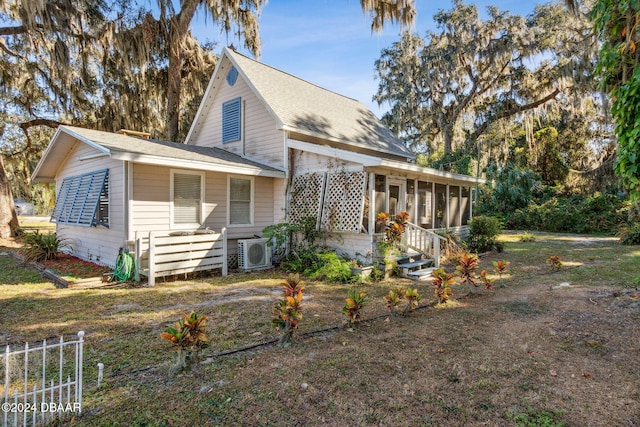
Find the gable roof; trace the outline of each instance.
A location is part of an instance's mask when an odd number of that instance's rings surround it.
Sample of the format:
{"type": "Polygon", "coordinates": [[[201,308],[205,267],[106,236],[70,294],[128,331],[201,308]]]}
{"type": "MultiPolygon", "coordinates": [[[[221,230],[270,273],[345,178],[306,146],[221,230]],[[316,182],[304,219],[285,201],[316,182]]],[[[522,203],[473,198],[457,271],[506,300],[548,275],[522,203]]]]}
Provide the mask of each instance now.
{"type": "Polygon", "coordinates": [[[275,119],[277,128],[331,141],[412,159],[414,156],[404,145],[365,105],[358,101],[333,92],[274,68],[256,61],[229,49],[225,48],[217,65],[187,138],[186,143],[199,131],[204,123],[204,119],[219,86],[224,80],[223,76],[230,67],[229,63],[235,67],[248,85],[275,119]]]}
{"type": "Polygon", "coordinates": [[[202,170],[228,172],[249,175],[255,175],[277,177],[284,177],[284,172],[276,168],[253,161],[219,148],[203,147],[171,142],[146,139],[114,133],[69,126],[60,126],[54,135],[34,171],[32,175],[33,182],[53,182],[58,170],[75,145],[79,141],[89,145],[98,151],[97,156],[103,155],[113,159],[133,162],[202,170]]]}

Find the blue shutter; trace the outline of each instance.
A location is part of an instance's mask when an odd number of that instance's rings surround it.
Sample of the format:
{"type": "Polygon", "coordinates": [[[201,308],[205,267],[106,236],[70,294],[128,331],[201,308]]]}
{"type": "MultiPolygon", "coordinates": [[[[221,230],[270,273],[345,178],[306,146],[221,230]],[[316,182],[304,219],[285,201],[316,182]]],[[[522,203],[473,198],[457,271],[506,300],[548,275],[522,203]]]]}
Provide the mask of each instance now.
{"type": "Polygon", "coordinates": [[[60,223],[88,226],[96,225],[96,212],[101,200],[100,200],[108,180],[108,169],[107,169],[66,178],[64,179],[60,189],[52,215],[51,220],[60,223]]]}
{"type": "Polygon", "coordinates": [[[239,97],[232,100],[222,103],[222,142],[225,143],[241,140],[241,98],[239,97]]]}

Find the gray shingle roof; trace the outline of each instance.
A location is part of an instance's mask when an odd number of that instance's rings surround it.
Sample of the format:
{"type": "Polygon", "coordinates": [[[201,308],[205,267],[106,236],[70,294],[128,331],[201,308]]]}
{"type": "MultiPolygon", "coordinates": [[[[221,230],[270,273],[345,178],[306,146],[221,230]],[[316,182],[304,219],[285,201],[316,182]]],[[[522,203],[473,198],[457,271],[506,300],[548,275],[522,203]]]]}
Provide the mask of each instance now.
{"type": "Polygon", "coordinates": [[[61,126],[60,130],[74,137],[97,146],[96,148],[108,153],[115,158],[126,158],[139,159],[143,157],[159,159],[160,158],[178,162],[183,161],[197,163],[204,165],[208,164],[223,167],[251,169],[255,171],[259,170],[277,173],[281,172],[276,168],[240,156],[222,149],[218,148],[196,146],[179,143],[146,139],[114,133],[71,126],[61,126]]]}
{"type": "Polygon", "coordinates": [[[346,144],[411,158],[415,157],[404,145],[366,106],[357,100],[340,95],[225,48],[224,52],[246,78],[257,94],[273,112],[283,127],[289,130],[313,136],[326,138],[346,144]]]}

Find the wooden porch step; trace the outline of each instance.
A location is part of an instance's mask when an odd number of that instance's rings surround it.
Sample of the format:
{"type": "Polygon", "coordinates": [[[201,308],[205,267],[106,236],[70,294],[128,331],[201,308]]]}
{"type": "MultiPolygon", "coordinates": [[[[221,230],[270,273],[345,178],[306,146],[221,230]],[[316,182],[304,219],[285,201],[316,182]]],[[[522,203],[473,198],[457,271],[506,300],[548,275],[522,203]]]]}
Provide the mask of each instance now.
{"type": "Polygon", "coordinates": [[[424,281],[428,280],[432,278],[432,272],[438,268],[435,267],[430,267],[419,270],[418,270],[408,273],[406,277],[407,277],[414,280],[424,281]]]}
{"type": "Polygon", "coordinates": [[[398,267],[402,269],[402,274],[405,278],[412,272],[421,270],[425,267],[430,266],[434,261],[430,259],[419,259],[413,262],[401,263],[397,264],[398,267]]]}

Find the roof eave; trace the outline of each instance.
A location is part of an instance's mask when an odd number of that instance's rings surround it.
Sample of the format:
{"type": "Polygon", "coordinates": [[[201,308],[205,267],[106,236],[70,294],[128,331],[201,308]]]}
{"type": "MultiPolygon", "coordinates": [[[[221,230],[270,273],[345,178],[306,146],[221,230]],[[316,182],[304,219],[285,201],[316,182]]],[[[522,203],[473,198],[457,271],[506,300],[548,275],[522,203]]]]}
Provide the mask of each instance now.
{"type": "Polygon", "coordinates": [[[373,147],[351,141],[325,135],[321,133],[310,131],[306,129],[299,129],[299,128],[287,125],[283,125],[280,129],[290,132],[293,132],[309,136],[310,137],[321,139],[349,146],[361,148],[405,158],[409,160],[415,160],[416,156],[413,154],[383,149],[378,148],[380,147],[373,147]]]}
{"type": "Polygon", "coordinates": [[[411,172],[428,175],[450,181],[454,181],[462,183],[477,184],[475,183],[481,184],[486,183],[484,179],[479,177],[475,177],[467,175],[448,172],[435,169],[414,164],[406,163],[385,159],[381,159],[379,167],[380,167],[407,172],[411,172]]]}
{"type": "Polygon", "coordinates": [[[36,183],[51,182],[55,182],[55,176],[41,176],[41,170],[48,160],[49,156],[57,146],[59,140],[62,133],[66,134],[72,137],[76,140],[80,141],[90,146],[105,155],[110,156],[111,154],[109,149],[73,131],[65,126],[61,125],[56,130],[52,138],[41,157],[32,174],[31,177],[32,182],[36,183]]]}
{"type": "Polygon", "coordinates": [[[244,175],[268,177],[279,178],[284,178],[285,174],[283,171],[264,169],[257,167],[245,165],[235,165],[223,164],[212,162],[207,162],[194,160],[178,159],[120,151],[112,153],[113,159],[137,163],[163,166],[184,168],[217,172],[231,173],[244,175]]]}

